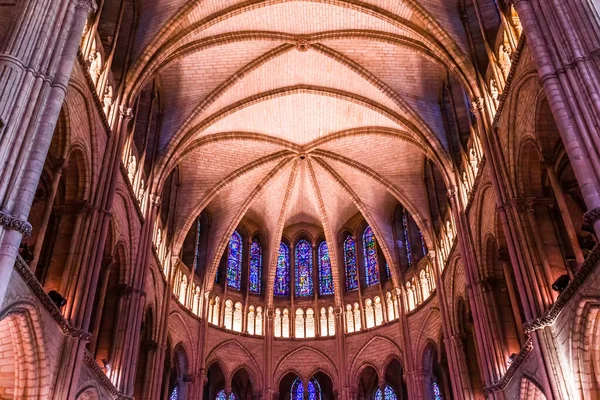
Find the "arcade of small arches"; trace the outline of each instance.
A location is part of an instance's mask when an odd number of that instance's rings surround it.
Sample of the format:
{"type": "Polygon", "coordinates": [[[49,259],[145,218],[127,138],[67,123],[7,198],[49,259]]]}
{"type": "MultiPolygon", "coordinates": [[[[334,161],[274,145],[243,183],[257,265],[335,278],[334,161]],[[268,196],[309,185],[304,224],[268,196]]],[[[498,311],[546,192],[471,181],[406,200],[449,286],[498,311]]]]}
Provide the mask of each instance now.
{"type": "Polygon", "coordinates": [[[589,400],[600,398],[600,145],[596,130],[600,123],[600,15],[595,2],[575,0],[259,0],[0,0],[0,399],[106,400],[419,400],[542,399],[589,400]]]}

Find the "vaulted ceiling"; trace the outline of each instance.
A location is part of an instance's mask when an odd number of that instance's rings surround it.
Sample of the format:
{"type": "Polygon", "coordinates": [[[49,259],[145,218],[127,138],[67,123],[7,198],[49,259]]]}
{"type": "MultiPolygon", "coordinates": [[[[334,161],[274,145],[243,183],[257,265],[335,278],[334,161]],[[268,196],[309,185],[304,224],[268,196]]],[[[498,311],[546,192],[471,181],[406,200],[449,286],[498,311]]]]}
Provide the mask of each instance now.
{"type": "Polygon", "coordinates": [[[260,225],[272,249],[276,249],[284,228],[299,223],[322,226],[328,241],[335,242],[337,233],[356,213],[361,213],[374,230],[388,262],[396,262],[391,223],[394,208],[401,202],[413,215],[430,242],[431,238],[430,215],[423,181],[425,160],[431,159],[451,185],[453,178],[446,130],[440,107],[441,86],[450,78],[464,86],[467,95],[474,95],[474,72],[456,0],[305,0],[301,1],[219,0],[158,0],[140,3],[140,25],[133,49],[135,60],[127,83],[132,98],[154,77],[160,84],[162,116],[157,174],[161,183],[175,167],[179,167],[182,192],[178,200],[175,247],[176,252],[196,216],[204,209],[211,215],[210,241],[209,258],[215,268],[232,232],[244,217],[260,225]]]}

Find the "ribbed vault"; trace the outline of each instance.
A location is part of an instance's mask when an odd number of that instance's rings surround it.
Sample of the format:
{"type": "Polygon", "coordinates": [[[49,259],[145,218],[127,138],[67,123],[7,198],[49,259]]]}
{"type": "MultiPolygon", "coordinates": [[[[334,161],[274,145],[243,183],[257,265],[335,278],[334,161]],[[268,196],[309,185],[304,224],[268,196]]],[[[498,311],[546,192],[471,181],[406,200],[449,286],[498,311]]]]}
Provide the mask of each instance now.
{"type": "MultiPolygon", "coordinates": [[[[369,0],[240,1],[236,0],[180,1],[145,3],[140,6],[141,23],[146,25],[133,45],[135,60],[128,75],[125,97],[133,98],[153,81],[161,93],[161,119],[152,191],[159,193],[172,170],[178,169],[181,188],[173,230],[173,254],[177,254],[196,217],[205,210],[210,216],[207,276],[213,276],[231,234],[243,219],[259,227],[269,250],[268,282],[272,280],[277,247],[285,228],[301,224],[320,227],[329,243],[334,261],[337,236],[349,220],[360,214],[373,229],[389,265],[398,263],[391,221],[399,202],[410,211],[431,246],[434,240],[424,180],[426,160],[431,160],[440,171],[447,186],[455,185],[447,128],[440,107],[442,91],[447,80],[463,85],[466,96],[477,95],[473,69],[466,54],[468,46],[455,2],[438,0],[369,0]]],[[[205,280],[209,288],[214,279],[205,280]]]]}

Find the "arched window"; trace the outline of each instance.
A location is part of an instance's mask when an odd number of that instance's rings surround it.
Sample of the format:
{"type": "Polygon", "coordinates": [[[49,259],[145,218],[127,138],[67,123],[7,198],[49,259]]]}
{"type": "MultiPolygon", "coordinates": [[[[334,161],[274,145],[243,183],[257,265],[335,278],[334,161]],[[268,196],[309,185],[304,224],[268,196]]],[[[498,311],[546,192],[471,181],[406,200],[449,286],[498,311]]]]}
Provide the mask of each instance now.
{"type": "Polygon", "coordinates": [[[359,305],[358,303],[354,303],[354,308],[353,312],[354,316],[354,328],[357,332],[361,330],[362,328],[361,315],[359,305]]]}
{"type": "Polygon", "coordinates": [[[304,311],[300,308],[296,310],[295,325],[295,337],[298,338],[304,338],[305,336],[305,331],[304,333],[305,328],[304,311]]]}
{"type": "Polygon", "coordinates": [[[373,307],[373,303],[371,299],[367,299],[365,302],[365,313],[366,329],[371,328],[375,326],[375,319],[373,307]]]}
{"type": "Polygon", "coordinates": [[[262,289],[262,248],[259,242],[255,239],[251,244],[250,249],[250,259],[249,282],[249,288],[250,292],[256,294],[260,294],[262,289]]]}
{"type": "Polygon", "coordinates": [[[374,305],[375,321],[375,325],[378,326],[382,324],[383,322],[383,309],[380,297],[376,296],[374,299],[374,305]]]}
{"type": "Polygon", "coordinates": [[[392,294],[388,292],[386,295],[386,304],[388,316],[388,320],[392,321],[396,318],[395,315],[395,311],[393,302],[392,298],[392,294]]]}
{"type": "Polygon", "coordinates": [[[351,333],[354,332],[354,319],[352,310],[352,306],[348,303],[346,306],[346,314],[345,312],[346,317],[347,333],[351,333]]]}
{"type": "Polygon", "coordinates": [[[358,274],[356,258],[356,245],[353,236],[348,236],[344,242],[344,260],[345,264],[346,286],[346,290],[349,291],[357,289],[359,284],[358,279],[358,274]]]}
{"type": "Polygon", "coordinates": [[[295,295],[299,297],[313,296],[313,285],[312,272],[313,268],[312,255],[312,246],[307,240],[303,239],[297,242],[295,249],[295,295]]]}
{"type": "Polygon", "coordinates": [[[220,305],[220,301],[219,297],[215,297],[214,301],[212,317],[212,324],[219,326],[220,305]]]}
{"type": "Polygon", "coordinates": [[[327,243],[324,241],[320,244],[318,253],[319,259],[319,285],[320,295],[334,295],[334,290],[332,274],[331,262],[327,243]]]}
{"type": "Polygon", "coordinates": [[[363,238],[363,244],[365,264],[365,273],[366,285],[369,286],[375,284],[379,282],[379,275],[377,257],[377,250],[375,237],[373,232],[369,225],[364,231],[363,238]]]}
{"type": "MultiPolygon", "coordinates": [[[[384,390],[385,390],[385,400],[397,400],[397,398],[394,390],[391,386],[387,385],[386,386],[384,390]]],[[[378,389],[375,395],[375,400],[383,400],[383,394],[381,390],[382,389],[378,389]]]]}
{"type": "Polygon", "coordinates": [[[233,330],[238,332],[242,332],[242,305],[239,301],[235,304],[235,308],[233,316],[233,330]]]}
{"type": "Polygon", "coordinates": [[[282,335],[285,339],[290,337],[290,321],[289,312],[287,308],[283,310],[282,323],[282,335]]]}
{"type": "MultiPolygon", "coordinates": [[[[220,391],[219,391],[216,397],[216,400],[227,400],[225,390],[223,389],[220,391]]],[[[230,393],[229,398],[228,400],[236,400],[236,397],[234,393],[230,393]]]]}
{"type": "Polygon", "coordinates": [[[402,222],[404,235],[405,239],[405,246],[407,254],[408,266],[412,266],[412,252],[409,233],[408,214],[409,213],[405,210],[403,214],[402,222]]]}
{"type": "MultiPolygon", "coordinates": [[[[296,378],[292,385],[290,396],[291,400],[304,400],[304,388],[302,380],[300,378],[296,378]]],[[[315,378],[311,378],[308,384],[308,400],[321,400],[321,390],[320,386],[318,382],[315,378]]]]}
{"type": "Polygon", "coordinates": [[[257,307],[256,314],[255,327],[255,331],[256,335],[262,335],[263,333],[263,322],[262,309],[261,307],[257,307]]]}
{"type": "Polygon", "coordinates": [[[278,257],[277,262],[275,279],[274,296],[289,296],[289,248],[283,241],[280,245],[278,257]]]}
{"type": "Polygon", "coordinates": [[[311,338],[315,337],[315,320],[314,313],[313,309],[309,308],[308,308],[306,312],[306,336],[307,338],[311,338]]]}
{"type": "Polygon", "coordinates": [[[327,336],[328,324],[327,316],[327,312],[325,307],[322,307],[320,313],[320,324],[321,336],[327,336]]]}
{"type": "Polygon", "coordinates": [[[237,290],[241,289],[242,261],[242,236],[235,230],[230,239],[228,254],[227,277],[227,285],[232,288],[237,290]]]}
{"type": "Polygon", "coordinates": [[[248,311],[247,320],[247,332],[252,335],[256,334],[255,333],[255,315],[254,306],[250,306],[248,311]]]}
{"type": "Polygon", "coordinates": [[[334,310],[332,306],[331,305],[328,309],[328,327],[329,333],[328,331],[329,336],[334,336],[335,334],[335,321],[334,310]]]}
{"type": "Polygon", "coordinates": [[[274,336],[277,337],[281,337],[282,335],[282,322],[281,311],[278,307],[275,311],[274,324],[274,336]]]}
{"type": "Polygon", "coordinates": [[[233,303],[231,300],[227,300],[225,303],[224,322],[224,327],[230,330],[233,328],[233,303]]]}
{"type": "Polygon", "coordinates": [[[432,384],[432,389],[434,397],[434,400],[443,400],[443,398],[441,394],[441,391],[436,381],[433,381],[432,384]]]}

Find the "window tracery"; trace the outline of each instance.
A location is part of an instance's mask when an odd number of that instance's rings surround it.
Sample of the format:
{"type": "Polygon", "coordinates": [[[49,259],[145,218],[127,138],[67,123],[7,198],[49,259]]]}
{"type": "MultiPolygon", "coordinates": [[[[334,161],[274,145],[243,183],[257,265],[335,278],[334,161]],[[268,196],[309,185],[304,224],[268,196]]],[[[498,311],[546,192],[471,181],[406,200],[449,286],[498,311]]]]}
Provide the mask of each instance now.
{"type": "Polygon", "coordinates": [[[318,252],[319,262],[319,291],[320,295],[334,295],[334,289],[331,263],[328,246],[325,240],[319,246],[318,252]]]}
{"type": "Polygon", "coordinates": [[[376,240],[373,232],[370,226],[367,226],[363,234],[363,247],[365,263],[365,277],[366,285],[370,286],[379,282],[379,273],[378,268],[377,253],[376,240]]]}
{"type": "Polygon", "coordinates": [[[383,400],[385,396],[385,400],[397,400],[396,394],[394,390],[390,385],[386,385],[384,389],[384,393],[382,393],[381,388],[378,389],[375,395],[375,400],[383,400]]]}
{"type": "Polygon", "coordinates": [[[303,239],[297,242],[295,249],[295,295],[299,297],[307,297],[313,295],[313,284],[312,273],[313,269],[312,252],[312,246],[307,240],[303,239]]]}
{"type": "MultiPolygon", "coordinates": [[[[308,392],[308,400],[321,400],[321,390],[320,385],[316,379],[317,378],[311,378],[307,386],[308,392]]],[[[305,400],[304,390],[304,386],[302,381],[299,377],[292,384],[290,396],[291,400],[305,400]]]]}
{"type": "Polygon", "coordinates": [[[232,288],[237,290],[241,290],[242,261],[242,236],[235,230],[230,239],[228,250],[227,279],[227,285],[232,288]]]}
{"type": "Polygon", "coordinates": [[[276,270],[275,279],[274,296],[289,296],[289,272],[289,248],[285,243],[281,242],[278,256],[276,270]]]}
{"type": "Polygon", "coordinates": [[[356,245],[353,236],[348,236],[344,243],[344,259],[345,263],[346,285],[346,290],[349,291],[353,290],[358,289],[358,273],[356,257],[356,245]]]}
{"type": "Polygon", "coordinates": [[[251,293],[256,294],[261,294],[262,286],[262,248],[259,242],[255,239],[251,244],[250,249],[250,259],[249,282],[249,289],[251,293]]]}

